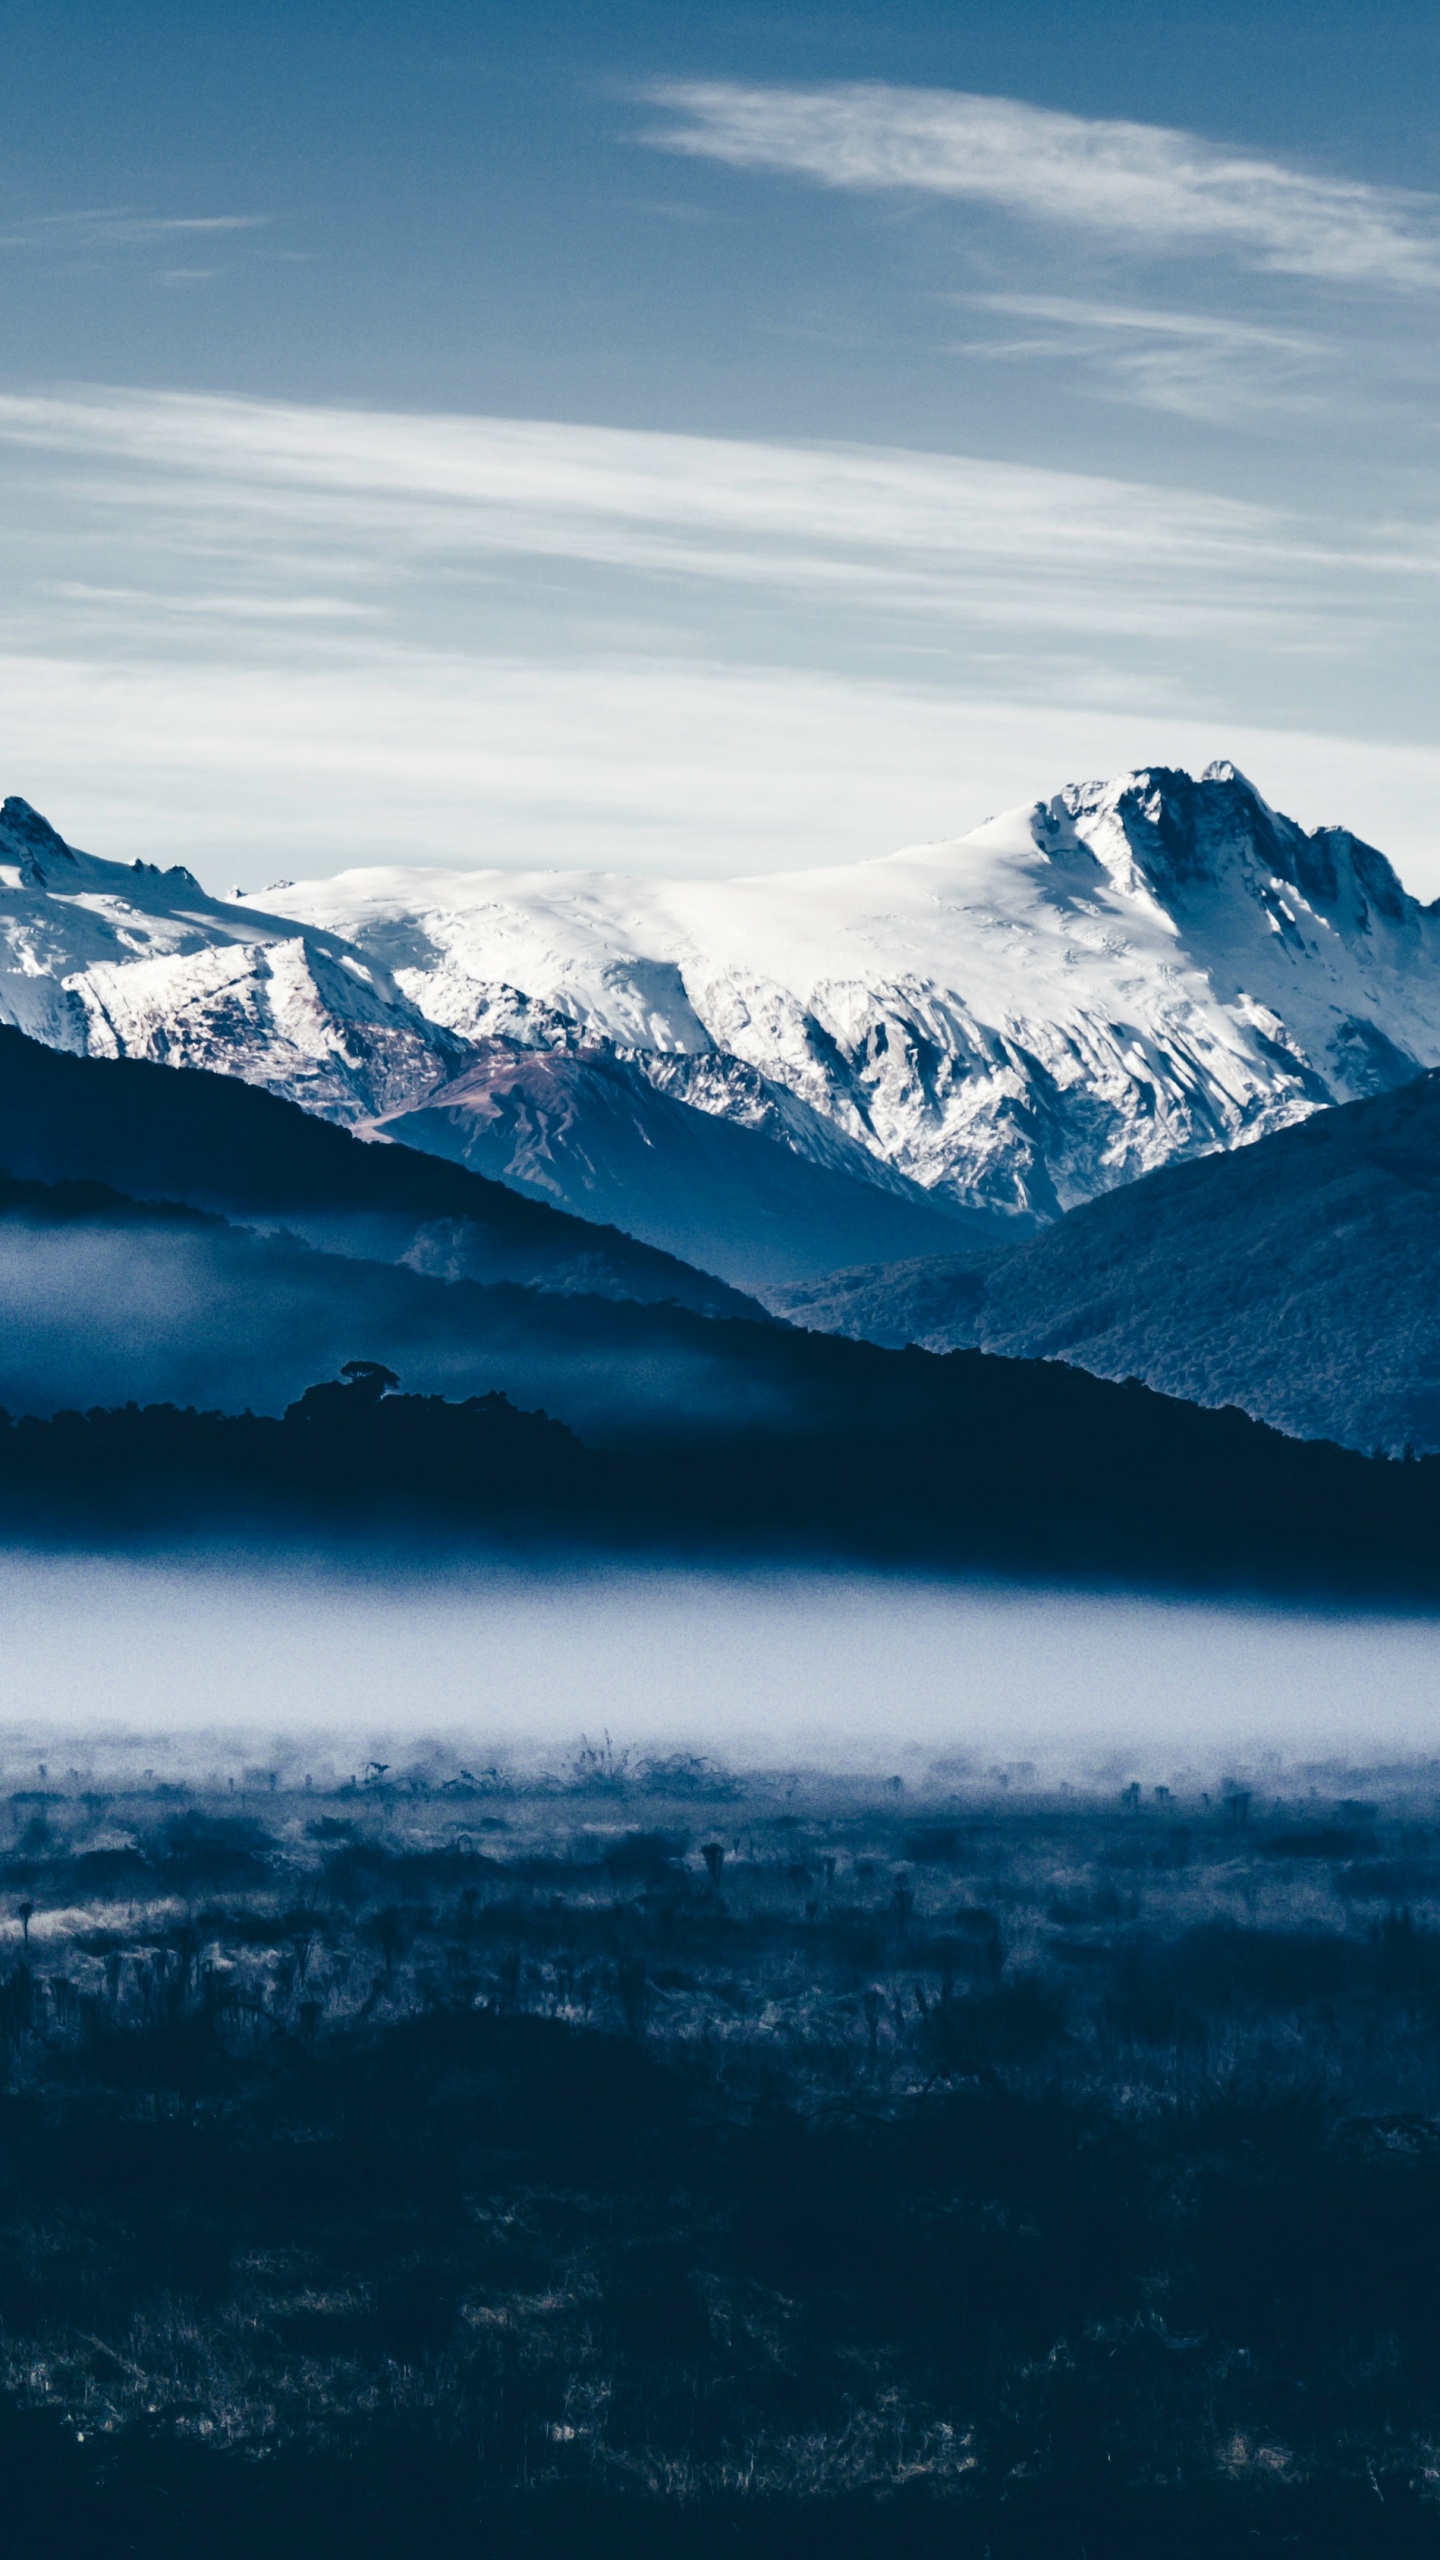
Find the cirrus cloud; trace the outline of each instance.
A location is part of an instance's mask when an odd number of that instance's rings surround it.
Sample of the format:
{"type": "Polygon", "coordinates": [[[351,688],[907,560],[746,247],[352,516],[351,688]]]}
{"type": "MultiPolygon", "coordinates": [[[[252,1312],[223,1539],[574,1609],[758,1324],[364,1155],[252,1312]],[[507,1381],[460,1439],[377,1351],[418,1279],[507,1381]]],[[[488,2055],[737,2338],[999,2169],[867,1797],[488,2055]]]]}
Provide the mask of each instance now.
{"type": "Polygon", "coordinates": [[[94,208],[26,217],[14,230],[0,234],[0,247],[89,251],[163,244],[178,236],[227,234],[267,227],[273,217],[265,214],[235,214],[196,216],[155,216],[124,208],[94,208]]]}
{"type": "Polygon", "coordinates": [[[980,458],[895,448],[777,443],[499,417],[397,413],[93,386],[61,394],[0,393],[0,451],[41,457],[64,518],[127,525],[150,556],[234,557],[287,576],[298,545],[380,578],[487,558],[548,559],[720,588],[757,588],[849,607],[1078,633],[1129,632],[1151,643],[1184,630],[1309,647],[1317,575],[1336,599],[1364,575],[1430,583],[1440,565],[1432,543],[1191,491],[980,458]]]}
{"type": "Polygon", "coordinates": [[[654,147],[740,166],[791,172],[842,189],[900,189],[990,205],[1031,220],[1079,226],[1154,248],[1225,247],[1250,266],[1341,283],[1432,289],[1440,285],[1440,230],[1433,198],[1314,174],[1177,129],[1118,119],[1089,119],[1007,98],[870,83],[842,83],[810,88],[749,86],[735,83],[669,83],[647,92],[673,119],[641,137],[654,147]]]}
{"type": "MultiPolygon", "coordinates": [[[[764,442],[545,420],[357,409],[95,386],[0,396],[0,518],[9,530],[0,618],[0,754],[13,787],[98,851],[177,857],[218,883],[394,859],[725,871],[843,858],[946,832],[1076,775],[1232,754],[1308,820],[1341,814],[1401,856],[1421,848],[1431,889],[1438,760],[1430,740],[1438,544],[1427,520],[1373,521],[987,458],[883,447],[764,442]]],[[[1082,329],[1096,314],[1058,303],[1007,317],[1082,329]]],[[[1146,344],[1166,315],[1125,310],[1119,335],[1146,344]]]]}

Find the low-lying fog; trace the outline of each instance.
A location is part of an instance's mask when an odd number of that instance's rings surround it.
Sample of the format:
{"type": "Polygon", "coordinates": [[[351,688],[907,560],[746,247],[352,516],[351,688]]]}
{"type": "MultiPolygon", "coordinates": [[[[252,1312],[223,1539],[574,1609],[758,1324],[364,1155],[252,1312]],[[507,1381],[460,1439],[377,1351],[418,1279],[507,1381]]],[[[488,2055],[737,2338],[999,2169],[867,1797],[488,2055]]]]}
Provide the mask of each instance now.
{"type": "Polygon", "coordinates": [[[29,1552],[0,1554],[0,1774],[10,1781],[71,1739],[85,1769],[138,1755],[158,1778],[265,1756],[334,1773],[444,1737],[472,1767],[500,1754],[532,1762],[609,1731],[617,1750],[691,1749],[731,1764],[986,1775],[1032,1763],[1037,1778],[1176,1778],[1336,1757],[1362,1768],[1427,1757],[1440,1746],[1440,1651],[1434,1619],[820,1571],[757,1574],[580,1568],[528,1573],[503,1564],[368,1573],[327,1561],[125,1559],[29,1552]]]}

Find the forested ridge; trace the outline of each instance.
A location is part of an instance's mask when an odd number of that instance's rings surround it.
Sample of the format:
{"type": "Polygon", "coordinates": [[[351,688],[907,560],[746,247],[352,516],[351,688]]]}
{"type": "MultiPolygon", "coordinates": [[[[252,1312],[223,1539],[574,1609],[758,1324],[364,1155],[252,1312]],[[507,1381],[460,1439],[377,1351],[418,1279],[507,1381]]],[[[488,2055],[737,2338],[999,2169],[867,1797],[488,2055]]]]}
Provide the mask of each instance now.
{"type": "MultiPolygon", "coordinates": [[[[1339,1586],[1432,1589],[1440,1578],[1440,1460],[1388,1460],[1288,1438],[1232,1410],[1213,1412],[1056,1365],[961,1353],[944,1358],[828,1342],[818,1388],[813,1340],[804,1346],[805,1388],[790,1422],[745,1422],[596,1450],[545,1413],[524,1412],[495,1392],[457,1402],[407,1394],[380,1363],[352,1361],[343,1380],[315,1385],[280,1417],[137,1405],[5,1422],[0,1429],[0,1503],[11,1527],[103,1520],[147,1528],[252,1515],[301,1531],[367,1526],[610,1543],[818,1549],[890,1559],[1275,1577],[1312,1576],[1339,1586]]],[[[795,1337],[756,1327],[777,1381],[795,1337]]]]}

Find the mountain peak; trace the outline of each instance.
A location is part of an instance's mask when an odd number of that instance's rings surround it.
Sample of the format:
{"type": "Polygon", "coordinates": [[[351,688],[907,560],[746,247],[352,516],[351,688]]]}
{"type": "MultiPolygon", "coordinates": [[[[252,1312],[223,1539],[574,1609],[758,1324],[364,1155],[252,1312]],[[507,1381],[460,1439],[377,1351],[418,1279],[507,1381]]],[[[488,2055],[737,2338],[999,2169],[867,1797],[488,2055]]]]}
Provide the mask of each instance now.
{"type": "Polygon", "coordinates": [[[0,1017],[51,1047],[111,1057],[136,1056],[236,1074],[345,1121],[413,1104],[459,1064],[460,1045],[416,1011],[376,962],[328,934],[252,911],[244,915],[204,891],[186,866],[112,862],[77,850],[25,799],[12,794],[0,810],[0,1017]]]}
{"type": "Polygon", "coordinates": [[[0,835],[32,858],[42,854],[75,862],[75,853],[45,817],[18,795],[11,795],[0,806],[0,835]]]}
{"type": "Polygon", "coordinates": [[[1342,828],[1307,830],[1275,809],[1230,760],[1216,760],[1197,779],[1181,768],[1141,768],[1112,782],[1067,787],[1052,803],[1104,866],[1121,895],[1148,895],[1184,930],[1222,931],[1232,948],[1246,913],[1259,911],[1262,931],[1285,938],[1322,928],[1373,944],[1377,929],[1412,934],[1422,913],[1383,854],[1342,828]]]}

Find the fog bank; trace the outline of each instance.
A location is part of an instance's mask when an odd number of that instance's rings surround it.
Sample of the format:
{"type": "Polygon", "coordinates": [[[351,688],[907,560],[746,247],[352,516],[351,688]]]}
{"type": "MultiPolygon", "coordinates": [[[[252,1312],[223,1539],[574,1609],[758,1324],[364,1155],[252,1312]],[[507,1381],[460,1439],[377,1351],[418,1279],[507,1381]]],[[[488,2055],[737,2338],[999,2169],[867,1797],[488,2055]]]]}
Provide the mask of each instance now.
{"type": "Polygon", "coordinates": [[[532,1763],[607,1729],[622,1750],[697,1750],[738,1766],[1001,1771],[1027,1761],[1045,1776],[1133,1774],[1160,1779],[1337,1753],[1361,1765],[1427,1756],[1440,1742],[1440,1649],[1431,1617],[1243,1605],[848,1572],[741,1573],[579,1568],[530,1573],[499,1564],[369,1574],[330,1563],[243,1557],[139,1560],[26,1551],[0,1555],[4,1656],[0,1679],[0,1768],[14,1786],[47,1755],[143,1757],[156,1770],[311,1752],[332,1772],[443,1737],[470,1762],[514,1755],[532,1763]]]}

